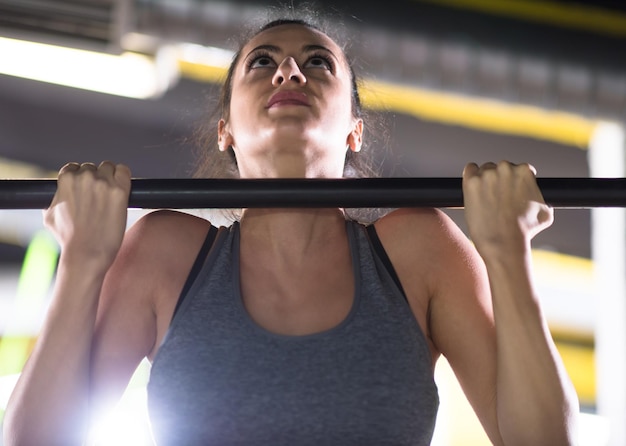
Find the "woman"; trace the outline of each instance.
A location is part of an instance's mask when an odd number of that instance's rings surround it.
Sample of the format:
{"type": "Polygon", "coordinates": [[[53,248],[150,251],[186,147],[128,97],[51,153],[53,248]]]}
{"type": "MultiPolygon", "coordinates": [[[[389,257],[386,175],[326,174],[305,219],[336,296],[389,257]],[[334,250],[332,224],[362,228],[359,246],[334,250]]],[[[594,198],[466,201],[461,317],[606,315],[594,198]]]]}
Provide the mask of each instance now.
{"type": "MultiPolygon", "coordinates": [[[[432,371],[438,357],[445,354],[493,444],[555,445],[573,443],[577,399],[552,342],[530,278],[530,240],[552,222],[552,211],[543,201],[530,166],[505,163],[466,166],[463,176],[467,222],[474,247],[444,213],[433,209],[401,209],[387,214],[368,228],[347,219],[341,209],[246,209],[231,227],[214,231],[209,221],[185,213],[158,211],[148,214],[124,233],[131,174],[127,167],[106,162],[99,165],[70,163],[61,169],[55,197],[44,219],[63,247],[50,311],[36,346],[11,399],[5,422],[5,444],[78,444],[83,440],[89,416],[117,400],[139,362],[147,356],[153,363],[149,387],[149,407],[158,444],[372,444],[429,444],[438,404],[432,371]]],[[[234,154],[240,178],[334,178],[343,176],[346,157],[361,150],[364,124],[357,114],[358,96],[352,71],[341,47],[325,33],[306,23],[288,20],[270,23],[246,42],[232,64],[224,91],[224,112],[217,125],[219,151],[234,154]]]]}

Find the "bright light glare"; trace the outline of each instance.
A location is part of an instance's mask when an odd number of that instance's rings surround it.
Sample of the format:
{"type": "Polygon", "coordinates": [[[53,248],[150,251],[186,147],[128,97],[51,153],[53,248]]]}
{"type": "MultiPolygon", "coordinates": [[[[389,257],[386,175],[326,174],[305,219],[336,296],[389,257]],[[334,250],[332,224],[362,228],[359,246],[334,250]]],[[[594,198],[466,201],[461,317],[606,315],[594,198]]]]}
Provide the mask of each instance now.
{"type": "Polygon", "coordinates": [[[624,174],[624,164],[618,161],[623,158],[623,153],[626,135],[623,128],[620,124],[608,122],[601,122],[596,125],[589,144],[589,157],[590,171],[593,177],[603,177],[607,178],[614,177],[622,177],[624,174]]]}
{"type": "Polygon", "coordinates": [[[579,420],[579,446],[603,446],[609,444],[610,432],[610,428],[609,421],[601,416],[585,413],[581,413],[579,420]]]}
{"type": "Polygon", "coordinates": [[[3,376],[0,377],[0,412],[6,409],[9,399],[17,382],[19,378],[20,374],[15,374],[3,376]]]}
{"type": "Polygon", "coordinates": [[[120,400],[109,413],[95,420],[89,434],[86,446],[154,446],[152,437],[147,406],[147,385],[149,377],[150,365],[148,360],[144,359],[137,368],[120,400]]]}
{"type": "Polygon", "coordinates": [[[150,446],[154,444],[150,431],[150,427],[147,409],[147,397],[145,388],[135,388],[127,392],[124,397],[112,412],[95,426],[90,433],[87,446],[150,446]]]}
{"type": "Polygon", "coordinates": [[[166,63],[135,53],[126,52],[118,56],[114,55],[0,37],[0,73],[13,76],[109,94],[143,99],[159,96],[165,91],[176,76],[173,72],[176,62],[166,63]]]}
{"type": "MultiPolygon", "coordinates": [[[[86,446],[153,446],[154,442],[151,434],[147,406],[147,395],[145,386],[129,389],[109,415],[98,422],[90,432],[86,446]]],[[[14,374],[0,377],[0,411],[5,410],[12,392],[21,374],[14,374]]]]}
{"type": "MultiPolygon", "coordinates": [[[[147,407],[147,394],[145,386],[127,390],[120,402],[109,416],[98,423],[91,431],[86,446],[153,446],[154,442],[151,435],[147,407]]],[[[581,412],[579,422],[579,446],[607,446],[610,433],[609,421],[603,417],[581,412]]],[[[5,409],[10,395],[20,374],[0,377],[0,409],[5,409]]],[[[451,428],[445,412],[439,414],[437,423],[439,427],[433,440],[433,445],[444,445],[451,444],[447,434],[441,430],[451,428]]]]}

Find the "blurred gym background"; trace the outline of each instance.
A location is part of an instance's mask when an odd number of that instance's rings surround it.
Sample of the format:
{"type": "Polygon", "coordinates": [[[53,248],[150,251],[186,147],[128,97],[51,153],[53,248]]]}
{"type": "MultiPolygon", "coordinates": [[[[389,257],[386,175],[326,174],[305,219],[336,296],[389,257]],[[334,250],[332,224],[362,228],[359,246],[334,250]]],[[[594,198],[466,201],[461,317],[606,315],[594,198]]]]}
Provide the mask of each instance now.
{"type": "MultiPolygon", "coordinates": [[[[388,0],[383,2],[315,1],[353,41],[348,51],[362,80],[361,91],[365,107],[384,119],[388,140],[369,132],[384,176],[459,177],[465,163],[506,160],[533,163],[540,177],[625,176],[624,124],[626,120],[626,4],[618,0],[575,1],[561,0],[388,0]]],[[[196,128],[205,122],[241,30],[280,3],[267,1],[147,0],[0,0],[0,178],[52,178],[64,163],[109,160],[129,164],[135,177],[170,178],[190,177],[199,149],[192,139],[196,128]]],[[[533,245],[536,277],[552,333],[578,391],[583,415],[581,445],[626,445],[626,246],[623,209],[557,209],[555,225],[537,237],[533,245]]],[[[40,210],[0,210],[0,418],[11,390],[32,345],[46,309],[58,254],[57,246],[42,226],[40,210]]],[[[434,445],[476,445],[489,444],[446,363],[442,360],[436,372],[442,400],[434,445]]],[[[142,363],[118,410],[94,430],[92,444],[151,444],[147,427],[144,387],[150,367],[142,363]]],[[[447,209],[452,218],[465,230],[461,209],[447,209]]],[[[129,225],[147,210],[130,210],[129,225]]],[[[297,10],[301,2],[284,2],[297,10]]]]}

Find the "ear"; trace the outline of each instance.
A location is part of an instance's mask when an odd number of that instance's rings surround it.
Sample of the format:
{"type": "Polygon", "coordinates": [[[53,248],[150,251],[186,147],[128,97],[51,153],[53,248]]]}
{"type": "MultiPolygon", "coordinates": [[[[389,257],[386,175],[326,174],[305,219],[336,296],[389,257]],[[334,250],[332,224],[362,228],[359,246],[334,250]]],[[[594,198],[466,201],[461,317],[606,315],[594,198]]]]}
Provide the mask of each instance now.
{"type": "Polygon", "coordinates": [[[359,152],[362,146],[363,128],[363,119],[357,119],[352,130],[347,138],[347,145],[349,149],[353,152],[359,152]]]}
{"type": "Polygon", "coordinates": [[[234,140],[224,119],[220,119],[218,123],[218,147],[220,151],[224,152],[230,147],[234,145],[234,140]]]}

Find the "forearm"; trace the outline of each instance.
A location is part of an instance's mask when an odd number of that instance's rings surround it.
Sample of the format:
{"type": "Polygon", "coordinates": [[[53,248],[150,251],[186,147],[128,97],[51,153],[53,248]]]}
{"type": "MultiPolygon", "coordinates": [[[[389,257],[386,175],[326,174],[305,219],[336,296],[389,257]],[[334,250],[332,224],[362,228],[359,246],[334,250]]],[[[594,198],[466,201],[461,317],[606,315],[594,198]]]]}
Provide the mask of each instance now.
{"type": "Polygon", "coordinates": [[[530,247],[526,247],[520,255],[512,254],[510,250],[502,250],[503,255],[491,257],[487,262],[488,272],[492,294],[497,340],[497,366],[496,399],[499,430],[506,445],[519,444],[550,445],[573,444],[575,432],[575,418],[578,411],[578,404],[575,392],[552,340],[531,281],[530,247]]]}
{"type": "Polygon", "coordinates": [[[7,407],[4,424],[4,436],[7,445],[54,444],[80,444],[88,421],[90,361],[91,346],[99,294],[104,275],[99,273],[87,274],[84,269],[68,264],[62,254],[51,305],[31,356],[25,366],[7,407]]]}

